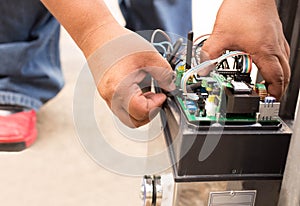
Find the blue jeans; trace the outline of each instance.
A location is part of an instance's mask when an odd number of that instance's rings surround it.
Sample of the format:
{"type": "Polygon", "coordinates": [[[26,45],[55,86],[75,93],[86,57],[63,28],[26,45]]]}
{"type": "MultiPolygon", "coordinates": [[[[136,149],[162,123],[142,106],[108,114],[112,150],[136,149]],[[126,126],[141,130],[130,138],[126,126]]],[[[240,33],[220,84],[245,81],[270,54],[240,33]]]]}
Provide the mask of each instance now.
{"type": "MultiPolygon", "coordinates": [[[[63,79],[59,57],[59,24],[40,2],[39,0],[0,0],[0,12],[1,16],[0,21],[0,105],[17,105],[37,110],[46,102],[57,94],[63,86],[63,79]]],[[[121,6],[127,21],[127,26],[133,30],[146,30],[160,28],[167,31],[184,36],[192,28],[191,23],[191,0],[122,0],[121,6]]]]}
{"type": "Polygon", "coordinates": [[[183,37],[187,37],[187,33],[192,30],[192,0],[119,0],[120,6],[123,14],[126,20],[126,27],[134,31],[151,30],[160,29],[183,37]]]}
{"type": "Polygon", "coordinates": [[[40,2],[39,0],[28,0],[24,1],[16,0],[0,0],[0,12],[1,16],[0,21],[0,105],[17,105],[37,110],[46,102],[57,94],[63,86],[63,79],[59,57],[59,24],[40,2]]]}

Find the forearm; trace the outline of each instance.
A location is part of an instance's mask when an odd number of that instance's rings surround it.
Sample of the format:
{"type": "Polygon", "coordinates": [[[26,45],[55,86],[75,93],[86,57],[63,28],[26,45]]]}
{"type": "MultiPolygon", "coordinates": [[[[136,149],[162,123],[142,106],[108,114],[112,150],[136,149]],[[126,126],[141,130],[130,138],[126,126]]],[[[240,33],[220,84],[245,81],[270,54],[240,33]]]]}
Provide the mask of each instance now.
{"type": "Polygon", "coordinates": [[[102,0],[62,0],[58,1],[54,0],[41,0],[42,2],[48,9],[57,19],[65,28],[85,55],[87,57],[91,55],[96,49],[100,47],[105,43],[114,38],[123,34],[127,33],[128,31],[120,26],[111,14],[105,4],[102,0]]]}
{"type": "MultiPolygon", "coordinates": [[[[272,15],[273,17],[275,13],[277,14],[278,13],[277,10],[276,1],[274,0],[240,0],[236,1],[230,0],[223,0],[223,7],[232,7],[230,8],[225,8],[229,10],[236,9],[238,6],[239,4],[242,9],[243,10],[236,10],[235,12],[240,14],[241,16],[246,15],[250,16],[257,15],[265,15],[268,13],[272,13],[272,15]]],[[[257,22],[260,23],[262,22],[257,22]]]]}
{"type": "MultiPolygon", "coordinates": [[[[240,6],[244,5],[251,6],[249,5],[260,7],[269,6],[267,7],[271,6],[273,6],[271,7],[276,6],[276,1],[274,0],[241,0],[237,1],[227,0],[223,0],[223,2],[226,2],[231,1],[233,3],[237,3],[237,2],[241,3],[242,1],[242,5],[240,6]]],[[[252,7],[248,7],[249,10],[252,7]]]]}

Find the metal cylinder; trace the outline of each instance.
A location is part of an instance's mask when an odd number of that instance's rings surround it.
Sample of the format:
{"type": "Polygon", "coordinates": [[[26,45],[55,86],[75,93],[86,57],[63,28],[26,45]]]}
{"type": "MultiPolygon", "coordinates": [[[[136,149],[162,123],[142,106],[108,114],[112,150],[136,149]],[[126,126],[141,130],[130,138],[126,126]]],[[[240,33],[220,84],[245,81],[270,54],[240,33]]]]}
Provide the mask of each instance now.
{"type": "Polygon", "coordinates": [[[140,196],[143,201],[143,206],[161,206],[162,204],[163,190],[160,176],[149,176],[145,175],[142,181],[141,192],[140,196]]]}

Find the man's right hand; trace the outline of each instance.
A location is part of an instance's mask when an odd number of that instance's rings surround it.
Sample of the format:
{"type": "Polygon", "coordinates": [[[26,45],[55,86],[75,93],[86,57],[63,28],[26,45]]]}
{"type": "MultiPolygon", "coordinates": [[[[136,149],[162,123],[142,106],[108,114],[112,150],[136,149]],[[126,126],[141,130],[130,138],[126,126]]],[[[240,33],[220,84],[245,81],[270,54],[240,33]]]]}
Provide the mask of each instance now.
{"type": "Polygon", "coordinates": [[[290,77],[290,70],[289,61],[290,51],[289,46],[284,36],[282,27],[274,0],[224,0],[218,12],[213,31],[211,36],[205,43],[202,49],[211,59],[213,59],[219,56],[226,50],[239,50],[249,53],[252,57],[254,63],[258,66],[259,70],[266,82],[269,94],[275,97],[279,100],[282,96],[288,85],[290,77]]]}

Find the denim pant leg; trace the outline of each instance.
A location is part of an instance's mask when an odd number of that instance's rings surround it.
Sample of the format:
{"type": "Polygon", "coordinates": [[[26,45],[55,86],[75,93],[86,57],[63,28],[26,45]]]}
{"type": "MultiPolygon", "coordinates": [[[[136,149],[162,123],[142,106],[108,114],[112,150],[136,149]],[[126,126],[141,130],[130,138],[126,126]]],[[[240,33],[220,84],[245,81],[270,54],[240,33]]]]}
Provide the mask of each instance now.
{"type": "Polygon", "coordinates": [[[28,0],[24,1],[16,0],[0,0],[0,11],[1,15],[0,22],[0,104],[17,105],[37,110],[46,102],[57,94],[63,86],[63,79],[59,57],[59,24],[40,2],[39,0],[28,0]]]}
{"type": "Polygon", "coordinates": [[[121,9],[124,16],[126,20],[126,27],[134,31],[149,30],[161,29],[181,36],[186,37],[188,32],[192,30],[192,0],[119,0],[121,9]]]}

